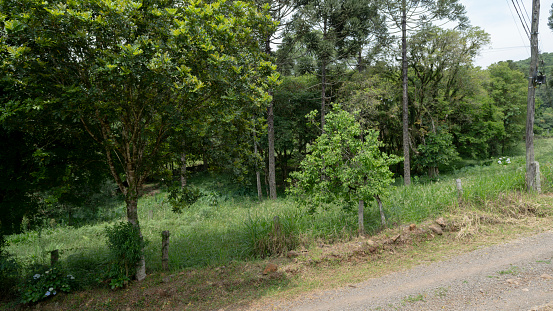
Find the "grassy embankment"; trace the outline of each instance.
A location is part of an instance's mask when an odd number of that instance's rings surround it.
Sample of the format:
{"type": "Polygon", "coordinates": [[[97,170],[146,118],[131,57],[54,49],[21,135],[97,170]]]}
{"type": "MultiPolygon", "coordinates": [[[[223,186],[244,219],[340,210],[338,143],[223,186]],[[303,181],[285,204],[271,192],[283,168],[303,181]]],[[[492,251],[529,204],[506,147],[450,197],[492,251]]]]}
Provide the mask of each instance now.
{"type": "MultiPolygon", "coordinates": [[[[169,294],[180,298],[171,301],[170,306],[206,309],[272,294],[283,289],[293,292],[300,291],[297,284],[303,284],[302,289],[319,288],[321,280],[317,278],[312,281],[298,281],[310,275],[293,270],[270,277],[259,277],[259,267],[264,262],[255,259],[272,252],[290,248],[309,250],[312,256],[308,265],[322,258],[322,251],[316,250],[317,246],[334,242],[344,242],[352,239],[357,228],[356,213],[345,213],[340,206],[332,206],[313,215],[308,214],[290,199],[284,198],[259,203],[253,198],[234,195],[212,179],[204,178],[195,181],[211,195],[202,197],[196,204],[181,213],[174,213],[168,203],[166,193],[159,192],[146,195],[139,201],[139,213],[143,235],[149,242],[146,248],[146,259],[149,272],[154,274],[144,286],[163,286],[161,270],[161,232],[168,229],[171,233],[170,243],[170,263],[172,272],[183,284],[171,286],[181,289],[169,294]],[[280,229],[275,233],[273,219],[279,215],[280,229]],[[206,282],[215,289],[203,290],[206,282]]],[[[477,166],[460,170],[450,176],[441,177],[439,181],[416,182],[410,187],[393,187],[383,201],[389,222],[399,226],[413,223],[419,224],[429,219],[443,215],[473,214],[488,215],[515,213],[519,211],[504,209],[493,202],[524,189],[524,155],[510,157],[510,164],[500,166],[495,159],[487,166],[477,166]],[[458,198],[455,181],[458,177],[462,180],[464,191],[462,198],[458,198]]],[[[94,287],[98,276],[109,260],[103,229],[113,222],[75,228],[55,226],[8,237],[11,244],[8,250],[22,263],[29,265],[39,263],[48,264],[50,250],[59,249],[63,266],[74,275],[84,288],[94,287]]],[[[541,165],[543,191],[550,191],[553,178],[553,139],[536,140],[536,158],[541,165]]],[[[366,226],[372,234],[380,230],[378,212],[375,205],[366,212],[366,226]]],[[[114,310],[127,304],[138,308],[148,306],[148,301],[140,298],[123,298],[122,290],[118,302],[113,304],[114,310]]],[[[78,295],[74,306],[83,306],[85,298],[94,301],[94,294],[78,295]]],[[[112,215],[120,215],[112,221],[123,219],[124,206],[118,206],[112,215]]],[[[109,307],[105,302],[91,304],[94,308],[109,307]]],[[[162,297],[167,294],[166,290],[153,295],[162,297]]],[[[133,283],[131,290],[140,286],[133,283]]]]}

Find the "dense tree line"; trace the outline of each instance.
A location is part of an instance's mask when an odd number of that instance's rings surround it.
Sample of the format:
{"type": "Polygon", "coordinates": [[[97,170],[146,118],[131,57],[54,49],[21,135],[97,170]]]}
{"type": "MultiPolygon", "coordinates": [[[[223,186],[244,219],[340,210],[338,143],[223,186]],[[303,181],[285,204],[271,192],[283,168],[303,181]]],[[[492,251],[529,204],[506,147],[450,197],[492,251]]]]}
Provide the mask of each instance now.
{"type": "MultiPolygon", "coordinates": [[[[482,29],[470,25],[464,14],[464,8],[457,0],[415,1],[328,0],[248,1],[112,0],[65,1],[5,0],[0,2],[0,98],[1,102],[0,131],[3,146],[0,157],[3,178],[0,182],[0,235],[18,232],[25,221],[30,227],[38,211],[49,217],[70,217],[111,178],[126,202],[128,220],[139,229],[137,202],[143,183],[154,178],[173,181],[186,191],[190,167],[229,174],[238,182],[253,190],[256,171],[258,194],[273,198],[290,185],[292,171],[307,168],[302,160],[315,161],[316,141],[324,149],[333,133],[324,133],[334,128],[348,129],[348,142],[355,154],[342,150],[348,159],[369,163],[360,146],[373,145],[371,153],[405,161],[383,161],[397,175],[410,179],[411,172],[436,178],[442,169],[451,169],[460,158],[483,159],[502,154],[523,138],[527,79],[514,62],[500,62],[483,69],[473,65],[474,58],[490,39],[482,29]],[[354,119],[357,125],[324,126],[328,111],[344,120],[354,119]],[[436,23],[452,21],[452,28],[439,28],[436,23]]],[[[348,180],[356,191],[347,192],[348,202],[367,200],[379,195],[368,190],[373,184],[366,179],[349,176],[331,181],[338,184],[348,180]]],[[[548,91],[544,91],[537,119],[537,132],[550,130],[553,111],[548,91]]],[[[309,170],[310,181],[325,180],[327,163],[323,157],[317,163],[321,177],[309,170]]],[[[357,168],[345,165],[345,171],[357,172],[357,168]]],[[[381,170],[388,184],[392,176],[381,170]]]]}

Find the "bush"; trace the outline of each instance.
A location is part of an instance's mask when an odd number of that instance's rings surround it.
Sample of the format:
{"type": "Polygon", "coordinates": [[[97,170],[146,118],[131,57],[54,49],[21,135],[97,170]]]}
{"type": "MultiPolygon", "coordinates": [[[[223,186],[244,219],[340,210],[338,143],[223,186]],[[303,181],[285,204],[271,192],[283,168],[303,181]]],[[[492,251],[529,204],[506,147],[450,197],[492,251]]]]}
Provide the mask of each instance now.
{"type": "Polygon", "coordinates": [[[263,258],[275,255],[281,255],[286,254],[286,252],[295,248],[299,245],[299,239],[297,233],[297,225],[293,217],[283,217],[275,216],[272,220],[267,217],[259,217],[253,218],[250,216],[246,223],[245,237],[244,242],[246,243],[245,248],[250,256],[263,258]]]}
{"type": "Polygon", "coordinates": [[[129,273],[129,269],[134,269],[137,265],[143,255],[143,251],[145,243],[139,232],[139,229],[129,222],[124,221],[115,224],[113,227],[107,227],[105,232],[108,239],[108,246],[113,256],[113,263],[108,272],[108,276],[112,281],[111,288],[122,287],[130,280],[129,273]]]}
{"type": "Polygon", "coordinates": [[[189,207],[197,201],[202,195],[201,191],[197,187],[191,186],[187,186],[183,188],[176,187],[170,190],[169,199],[169,203],[171,204],[173,212],[182,213],[182,209],[189,207]]]}
{"type": "Polygon", "coordinates": [[[35,273],[32,277],[28,278],[28,281],[23,285],[21,295],[21,303],[34,303],[54,296],[59,292],[69,292],[74,288],[75,278],[70,274],[66,274],[60,267],[55,266],[45,270],[41,273],[35,273]]]}

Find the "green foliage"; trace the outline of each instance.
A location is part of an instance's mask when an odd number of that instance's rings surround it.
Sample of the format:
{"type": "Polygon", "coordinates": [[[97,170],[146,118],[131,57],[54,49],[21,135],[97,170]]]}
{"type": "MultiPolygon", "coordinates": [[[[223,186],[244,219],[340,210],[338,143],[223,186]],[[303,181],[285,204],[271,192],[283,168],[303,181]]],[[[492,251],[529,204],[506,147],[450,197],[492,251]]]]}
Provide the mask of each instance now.
{"type": "Polygon", "coordinates": [[[60,267],[55,266],[44,270],[40,270],[44,272],[33,274],[22,287],[21,294],[21,303],[34,303],[54,296],[59,292],[65,292],[67,293],[74,289],[75,279],[72,275],[64,272],[60,267]]]}
{"type": "Polygon", "coordinates": [[[267,217],[253,216],[250,214],[245,225],[245,232],[244,237],[245,249],[248,250],[248,256],[252,256],[258,258],[263,258],[275,255],[285,255],[287,251],[295,249],[299,245],[298,228],[299,215],[289,215],[276,216],[271,219],[267,217]]]}
{"type": "Polygon", "coordinates": [[[126,273],[125,269],[120,266],[116,264],[110,264],[107,268],[101,275],[97,280],[99,284],[107,283],[112,290],[126,287],[131,279],[126,273]]]}
{"type": "MultiPolygon", "coordinates": [[[[335,105],[332,111],[327,116],[323,134],[316,139],[314,143],[308,146],[308,154],[300,165],[300,170],[292,173],[293,185],[287,192],[296,196],[299,202],[310,207],[314,211],[323,204],[343,202],[345,208],[350,208],[352,204],[360,200],[371,201],[378,195],[386,193],[388,187],[393,181],[389,166],[400,161],[398,157],[386,155],[379,150],[380,144],[377,139],[378,133],[372,130],[362,131],[360,125],[355,120],[355,116],[341,109],[341,105],[335,105]]],[[[310,117],[314,117],[314,111],[310,117]]]]}
{"type": "MultiPolygon", "coordinates": [[[[12,51],[0,54],[2,73],[8,86],[15,90],[7,100],[11,105],[7,112],[49,109],[57,124],[64,120],[79,127],[80,132],[90,136],[96,142],[78,150],[104,158],[110,173],[120,188],[128,205],[128,218],[138,225],[136,205],[139,190],[151,173],[158,172],[171,152],[176,152],[165,143],[170,135],[216,119],[234,130],[226,132],[222,126],[213,138],[219,145],[238,137],[243,148],[246,138],[237,134],[249,130],[252,115],[262,110],[270,98],[266,90],[277,83],[278,76],[268,56],[261,52],[258,40],[275,27],[269,16],[258,10],[250,3],[235,1],[193,1],[185,5],[177,1],[153,1],[141,3],[118,0],[111,2],[98,0],[61,3],[32,0],[22,2],[9,0],[0,3],[1,26],[6,26],[2,39],[2,51],[12,51]],[[233,133],[226,136],[219,133],[233,133]]],[[[243,157],[232,157],[230,162],[243,169],[243,157]]],[[[68,174],[69,178],[65,184],[71,185],[73,174],[68,174]]],[[[198,135],[198,131],[190,130],[190,136],[198,135]]],[[[243,154],[239,148],[233,148],[236,154],[243,154]]],[[[224,153],[224,148],[217,148],[218,153],[224,153]]],[[[66,133],[64,128],[59,128],[60,133],[66,133]]]]}
{"type": "Polygon", "coordinates": [[[519,142],[519,140],[523,138],[525,126],[527,93],[528,82],[523,73],[517,70],[515,65],[509,62],[499,62],[488,67],[488,71],[490,76],[489,84],[487,86],[493,105],[497,107],[500,113],[500,119],[503,123],[504,130],[504,134],[499,140],[503,151],[519,142]]]}
{"type": "MultiPolygon", "coordinates": [[[[112,227],[106,227],[105,232],[107,239],[107,244],[114,258],[115,267],[114,269],[120,273],[119,279],[129,278],[129,271],[134,271],[135,268],[143,255],[143,251],[145,244],[145,242],[140,233],[139,229],[131,223],[126,221],[122,221],[113,225],[112,227]]],[[[119,284],[119,280],[114,283],[119,284]]]]}
{"type": "Polygon", "coordinates": [[[437,133],[431,132],[425,136],[424,144],[418,146],[418,153],[415,158],[415,163],[429,169],[429,178],[435,178],[439,173],[437,169],[441,165],[446,166],[458,159],[458,154],[453,144],[453,136],[443,128],[438,128],[437,133]]]}
{"type": "Polygon", "coordinates": [[[177,213],[181,213],[183,208],[186,208],[195,203],[203,194],[200,189],[194,186],[187,185],[186,187],[175,187],[169,192],[168,199],[173,211],[177,213]]]}
{"type": "MultiPolygon", "coordinates": [[[[317,213],[310,215],[307,207],[297,207],[291,196],[261,202],[246,196],[240,196],[231,179],[207,174],[191,177],[189,182],[199,188],[219,193],[227,198],[214,207],[201,200],[178,214],[173,213],[165,191],[140,198],[138,209],[144,236],[151,241],[145,248],[145,255],[150,271],[161,271],[160,255],[161,251],[161,230],[171,231],[170,261],[173,268],[200,267],[226,265],[233,261],[250,259],[275,254],[271,250],[286,249],[297,245],[307,247],[319,241],[331,242],[349,240],[357,231],[356,217],[355,213],[344,213],[342,202],[327,205],[317,213]],[[283,233],[272,243],[269,237],[272,231],[275,216],[279,217],[283,233]]],[[[500,165],[497,158],[491,159],[483,166],[466,167],[455,172],[455,175],[442,175],[438,181],[425,178],[413,178],[413,184],[408,187],[399,186],[390,188],[387,195],[381,197],[389,221],[400,225],[423,222],[455,209],[460,205],[454,179],[461,178],[464,191],[462,205],[485,209],[500,196],[525,189],[524,174],[524,155],[510,157],[511,165],[500,165]]],[[[6,248],[25,267],[32,261],[46,261],[44,249],[59,249],[64,254],[60,259],[83,287],[93,286],[90,277],[96,278],[110,269],[108,249],[102,238],[106,224],[96,224],[80,227],[60,227],[43,229],[41,235],[34,231],[8,236],[10,244],[6,248]]],[[[536,158],[539,162],[542,175],[542,189],[551,191],[553,183],[553,139],[536,139],[536,158]]],[[[375,232],[380,226],[378,209],[365,209],[365,227],[368,232],[375,232]]],[[[124,284],[124,280],[118,278],[125,273],[115,273],[109,278],[102,278],[106,287],[113,279],[113,285],[124,284]]]]}

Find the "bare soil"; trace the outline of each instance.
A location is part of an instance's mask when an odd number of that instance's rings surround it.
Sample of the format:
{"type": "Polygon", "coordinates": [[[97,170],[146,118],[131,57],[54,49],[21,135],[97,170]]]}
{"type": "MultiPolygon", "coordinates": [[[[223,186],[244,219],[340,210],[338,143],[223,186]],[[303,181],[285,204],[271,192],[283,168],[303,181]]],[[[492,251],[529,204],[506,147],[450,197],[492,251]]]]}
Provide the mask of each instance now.
{"type": "Polygon", "coordinates": [[[420,265],[406,271],[391,274],[334,290],[316,293],[290,301],[282,301],[269,306],[256,306],[247,310],[405,310],[553,310],[553,232],[549,231],[544,233],[498,245],[482,248],[447,260],[426,265],[420,265]]]}

